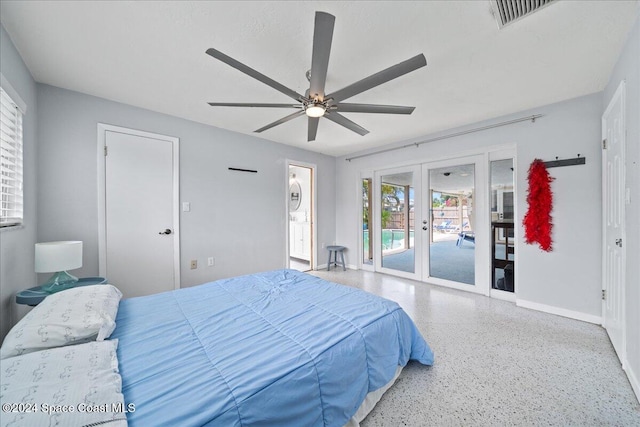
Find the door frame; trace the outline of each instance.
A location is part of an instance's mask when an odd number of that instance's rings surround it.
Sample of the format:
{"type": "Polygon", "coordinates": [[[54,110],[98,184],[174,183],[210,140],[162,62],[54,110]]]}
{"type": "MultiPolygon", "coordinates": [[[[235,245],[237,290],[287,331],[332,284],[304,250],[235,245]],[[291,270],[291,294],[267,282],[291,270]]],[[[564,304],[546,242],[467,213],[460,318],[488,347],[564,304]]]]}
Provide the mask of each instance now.
{"type": "Polygon", "coordinates": [[[431,207],[429,170],[471,163],[475,164],[474,173],[474,211],[476,228],[475,233],[476,238],[475,249],[475,285],[464,284],[444,279],[429,276],[429,255],[430,247],[428,235],[422,234],[420,239],[423,244],[422,255],[420,262],[422,266],[422,276],[420,280],[427,283],[432,283],[437,285],[490,296],[490,278],[491,274],[490,245],[490,234],[489,195],[487,189],[489,182],[487,171],[488,167],[488,153],[484,153],[421,163],[422,185],[422,191],[420,196],[422,205],[421,220],[425,215],[428,219],[428,227],[433,228],[428,211],[431,207]]]}
{"type": "Polygon", "coordinates": [[[317,181],[316,176],[317,166],[316,164],[288,159],[285,162],[285,198],[284,196],[286,216],[284,216],[285,220],[285,268],[290,268],[290,230],[289,211],[290,199],[289,190],[290,186],[289,179],[289,171],[291,166],[295,166],[307,168],[311,170],[310,186],[312,194],[311,201],[311,214],[310,225],[311,229],[310,234],[311,238],[310,247],[311,258],[310,263],[310,269],[313,271],[317,269],[317,228],[316,224],[317,212],[317,181]]]}
{"type": "MultiPolygon", "coordinates": [[[[625,291],[626,269],[626,246],[627,242],[626,229],[626,209],[625,200],[622,196],[618,207],[621,216],[620,223],[620,236],[622,243],[620,256],[622,264],[619,273],[620,277],[618,293],[621,304],[621,338],[620,349],[614,348],[624,370],[627,368],[626,316],[625,291]]],[[[625,176],[626,144],[626,83],[622,80],[602,116],[602,137],[603,141],[608,138],[607,132],[608,128],[606,124],[609,114],[618,101],[621,103],[622,138],[620,142],[621,146],[621,161],[619,166],[623,169],[620,173],[623,178],[619,184],[622,188],[618,188],[621,194],[625,194],[626,188],[625,176]]],[[[608,199],[607,182],[607,170],[608,150],[603,148],[602,153],[602,247],[602,289],[604,294],[607,290],[606,271],[606,242],[608,238],[606,219],[606,212],[608,199]]],[[[602,310],[602,325],[607,331],[607,312],[606,307],[607,301],[603,298],[601,306],[602,310]]]]}
{"type": "Polygon", "coordinates": [[[369,234],[369,239],[371,247],[373,250],[375,241],[373,236],[377,222],[375,212],[375,194],[374,171],[370,170],[360,171],[360,178],[357,187],[356,200],[359,200],[359,221],[358,223],[359,235],[358,239],[359,245],[358,255],[359,259],[358,265],[360,269],[373,272],[375,271],[375,253],[372,249],[372,263],[367,265],[364,261],[364,244],[363,229],[364,231],[363,205],[362,182],[366,179],[370,179],[370,187],[371,197],[369,201],[371,214],[370,214],[368,230],[369,234]]]}
{"type": "Polygon", "coordinates": [[[179,289],[181,285],[180,274],[180,223],[179,172],[179,138],[138,130],[102,123],[98,123],[97,128],[97,180],[98,212],[98,261],[99,273],[100,277],[106,277],[107,262],[106,257],[106,161],[105,149],[106,143],[106,132],[108,131],[170,142],[172,145],[173,165],[173,211],[174,257],[174,289],[179,289]]]}

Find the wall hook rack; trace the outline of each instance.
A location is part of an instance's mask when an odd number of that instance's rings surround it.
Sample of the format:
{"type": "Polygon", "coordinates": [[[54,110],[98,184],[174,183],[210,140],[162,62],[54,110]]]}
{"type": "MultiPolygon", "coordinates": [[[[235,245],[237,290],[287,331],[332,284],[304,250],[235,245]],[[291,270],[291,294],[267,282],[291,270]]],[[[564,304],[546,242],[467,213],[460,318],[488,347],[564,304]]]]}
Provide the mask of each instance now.
{"type": "Polygon", "coordinates": [[[256,173],[259,171],[255,170],[247,169],[237,168],[229,167],[228,169],[232,171],[247,172],[252,173],[256,173]]]}
{"type": "Polygon", "coordinates": [[[556,160],[543,162],[546,168],[562,167],[567,166],[582,165],[586,164],[586,157],[580,157],[579,153],[576,158],[566,159],[562,160],[558,160],[558,157],[556,157],[556,160]]]}

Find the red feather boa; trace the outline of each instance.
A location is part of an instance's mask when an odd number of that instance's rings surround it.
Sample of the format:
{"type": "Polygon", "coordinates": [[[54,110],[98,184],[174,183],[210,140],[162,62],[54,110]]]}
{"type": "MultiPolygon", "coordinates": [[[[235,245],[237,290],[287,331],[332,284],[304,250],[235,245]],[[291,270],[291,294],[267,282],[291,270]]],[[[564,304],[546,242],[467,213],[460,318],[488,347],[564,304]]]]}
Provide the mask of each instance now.
{"type": "Polygon", "coordinates": [[[537,242],[542,250],[549,252],[552,248],[551,232],[552,228],[551,218],[552,202],[553,197],[550,184],[553,179],[549,174],[543,162],[539,159],[535,159],[530,166],[528,173],[528,178],[529,186],[527,200],[529,208],[524,218],[523,223],[525,230],[525,239],[526,243],[531,244],[537,242]]]}

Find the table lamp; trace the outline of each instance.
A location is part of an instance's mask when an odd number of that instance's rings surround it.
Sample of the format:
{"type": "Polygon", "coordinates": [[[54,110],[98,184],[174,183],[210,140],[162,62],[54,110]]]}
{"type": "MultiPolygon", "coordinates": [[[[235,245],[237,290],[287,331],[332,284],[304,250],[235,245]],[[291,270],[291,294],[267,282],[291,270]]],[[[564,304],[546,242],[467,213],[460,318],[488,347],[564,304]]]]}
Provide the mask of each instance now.
{"type": "Polygon", "coordinates": [[[39,273],[55,272],[41,287],[45,292],[53,293],[73,287],[78,280],[78,278],[71,275],[65,271],[76,269],[82,267],[82,241],[57,241],[55,242],[35,243],[35,271],[39,273]]]}

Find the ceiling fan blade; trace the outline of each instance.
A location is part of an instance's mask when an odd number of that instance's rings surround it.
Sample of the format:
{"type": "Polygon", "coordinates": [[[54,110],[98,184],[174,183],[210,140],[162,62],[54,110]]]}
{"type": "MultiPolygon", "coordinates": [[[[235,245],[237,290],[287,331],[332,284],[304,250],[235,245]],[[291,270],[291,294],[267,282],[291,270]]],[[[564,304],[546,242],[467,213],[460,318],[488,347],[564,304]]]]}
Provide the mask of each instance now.
{"type": "Polygon", "coordinates": [[[322,116],[357,133],[362,136],[363,136],[369,133],[369,131],[358,125],[352,121],[343,116],[336,112],[331,112],[322,116]]]}
{"type": "Polygon", "coordinates": [[[319,118],[309,117],[308,120],[308,142],[312,141],[316,141],[315,140],[317,133],[319,121],[319,118]]]}
{"type": "Polygon", "coordinates": [[[249,67],[213,48],[209,48],[206,52],[209,55],[254,78],[262,82],[288,96],[296,100],[300,100],[303,96],[279,83],[272,79],[249,67]]]}
{"type": "Polygon", "coordinates": [[[363,104],[345,103],[341,103],[336,106],[339,112],[373,113],[394,114],[411,114],[415,109],[415,107],[404,106],[386,105],[363,104]]]}
{"type": "Polygon", "coordinates": [[[422,67],[427,65],[426,60],[423,54],[419,55],[388,68],[363,79],[331,94],[327,96],[333,99],[336,103],[394,79],[422,67]]]}
{"type": "Polygon", "coordinates": [[[261,128],[254,131],[254,132],[259,133],[269,129],[286,122],[291,120],[297,117],[305,114],[304,110],[300,110],[295,112],[280,119],[261,128]]]}
{"type": "Polygon", "coordinates": [[[221,103],[209,102],[208,104],[211,106],[236,107],[255,107],[276,108],[302,108],[302,104],[288,104],[266,103],[221,103]]]}
{"type": "Polygon", "coordinates": [[[312,62],[310,76],[310,88],[309,97],[313,98],[318,97],[323,98],[332,41],[335,20],[334,16],[324,12],[316,12],[315,19],[315,27],[313,41],[313,45],[312,62]]]}

